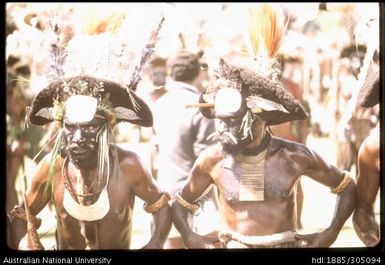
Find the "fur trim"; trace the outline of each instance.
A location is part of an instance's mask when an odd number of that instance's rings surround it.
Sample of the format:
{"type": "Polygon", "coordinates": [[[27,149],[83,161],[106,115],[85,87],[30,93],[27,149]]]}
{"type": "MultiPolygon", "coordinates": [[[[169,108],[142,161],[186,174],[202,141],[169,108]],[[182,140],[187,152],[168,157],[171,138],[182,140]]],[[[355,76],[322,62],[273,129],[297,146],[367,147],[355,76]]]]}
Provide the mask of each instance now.
{"type": "MultiPolygon", "coordinates": [[[[37,115],[42,108],[53,109],[55,101],[62,103],[66,101],[69,96],[74,94],[71,90],[73,84],[77,84],[78,81],[84,82],[88,88],[87,92],[81,92],[77,91],[75,94],[83,95],[87,95],[87,93],[98,94],[100,97],[98,102],[105,100],[111,105],[110,107],[112,112],[115,116],[117,122],[124,121],[130,122],[141,126],[148,127],[152,126],[153,120],[152,114],[147,104],[132,91],[130,91],[130,96],[124,87],[114,82],[95,78],[90,76],[77,76],[75,77],[63,79],[52,82],[48,87],[44,89],[37,95],[32,104],[32,108],[29,118],[31,123],[37,125],[44,125],[51,122],[55,119],[54,115],[50,116],[43,115],[41,116],[37,115]],[[132,111],[137,115],[120,115],[122,112],[122,108],[127,109],[127,113],[132,111]],[[117,113],[113,110],[116,108],[121,111],[117,113]],[[100,91],[94,91],[99,88],[100,88],[100,91]],[[99,87],[101,83],[103,87],[99,87]]],[[[108,117],[110,114],[103,110],[99,110],[97,113],[108,117]]]]}
{"type": "MultiPolygon", "coordinates": [[[[300,103],[284,88],[282,82],[274,81],[266,77],[259,75],[250,68],[232,65],[222,59],[221,62],[221,69],[218,78],[233,81],[236,88],[240,90],[242,95],[245,99],[251,96],[258,96],[264,99],[280,104],[286,111],[275,110],[271,111],[263,111],[259,114],[261,118],[267,122],[267,125],[274,125],[295,120],[300,120],[308,118],[308,115],[300,103]]],[[[215,115],[212,109],[206,108],[201,108],[202,114],[207,118],[214,118],[215,115]]],[[[206,91],[206,93],[215,94],[217,90],[221,88],[215,86],[206,91]]],[[[200,98],[200,103],[207,102],[203,94],[200,98]]]]}

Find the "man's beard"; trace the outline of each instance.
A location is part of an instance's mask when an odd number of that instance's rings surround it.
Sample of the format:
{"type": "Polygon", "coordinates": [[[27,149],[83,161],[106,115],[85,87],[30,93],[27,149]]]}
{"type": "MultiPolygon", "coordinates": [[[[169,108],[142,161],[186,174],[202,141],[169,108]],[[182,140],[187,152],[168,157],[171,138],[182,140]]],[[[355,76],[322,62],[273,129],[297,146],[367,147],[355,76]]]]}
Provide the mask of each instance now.
{"type": "Polygon", "coordinates": [[[248,145],[252,143],[253,140],[251,135],[249,134],[244,138],[240,140],[237,139],[237,143],[235,144],[229,143],[229,142],[225,140],[221,140],[223,139],[221,136],[219,140],[222,146],[222,151],[226,154],[236,155],[237,154],[243,151],[248,145]]]}
{"type": "Polygon", "coordinates": [[[91,169],[96,167],[97,165],[98,152],[98,148],[96,146],[94,149],[90,150],[84,154],[79,155],[74,153],[67,147],[65,152],[69,157],[70,161],[79,168],[86,168],[91,169]]]}

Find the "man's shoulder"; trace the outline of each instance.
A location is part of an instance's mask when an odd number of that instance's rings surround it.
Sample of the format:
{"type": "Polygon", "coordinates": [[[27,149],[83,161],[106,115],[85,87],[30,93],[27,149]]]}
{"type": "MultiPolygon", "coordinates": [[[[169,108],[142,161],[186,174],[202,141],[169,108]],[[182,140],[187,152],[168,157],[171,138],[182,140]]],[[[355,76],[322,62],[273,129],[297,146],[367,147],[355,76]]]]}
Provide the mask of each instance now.
{"type": "Polygon", "coordinates": [[[304,165],[319,158],[319,155],[315,151],[308,147],[304,144],[276,137],[272,137],[271,144],[269,150],[269,154],[273,156],[281,152],[283,158],[288,160],[294,162],[304,165]]]}
{"type": "Polygon", "coordinates": [[[117,157],[120,162],[127,161],[127,160],[134,161],[138,162],[140,159],[137,153],[128,149],[123,146],[119,145],[115,145],[112,147],[116,149],[117,157]]]}
{"type": "Polygon", "coordinates": [[[197,170],[201,172],[205,172],[207,173],[211,171],[211,169],[215,167],[219,162],[223,160],[224,156],[222,150],[222,148],[220,144],[215,144],[203,150],[198,156],[195,162],[193,167],[193,171],[197,170]]]}
{"type": "Polygon", "coordinates": [[[137,176],[142,175],[142,173],[147,170],[146,169],[143,164],[142,160],[138,154],[121,146],[115,146],[116,148],[117,153],[117,157],[120,169],[125,174],[123,175],[132,176],[137,176]]]}
{"type": "Polygon", "coordinates": [[[271,149],[275,150],[276,149],[285,149],[289,151],[299,152],[303,151],[308,150],[307,146],[304,144],[297,142],[285,139],[278,137],[272,137],[270,147],[271,145],[271,149]]]}
{"type": "Polygon", "coordinates": [[[203,161],[212,160],[216,160],[223,159],[223,154],[221,145],[218,143],[216,143],[209,146],[200,152],[199,157],[198,155],[199,160],[203,161]]]}

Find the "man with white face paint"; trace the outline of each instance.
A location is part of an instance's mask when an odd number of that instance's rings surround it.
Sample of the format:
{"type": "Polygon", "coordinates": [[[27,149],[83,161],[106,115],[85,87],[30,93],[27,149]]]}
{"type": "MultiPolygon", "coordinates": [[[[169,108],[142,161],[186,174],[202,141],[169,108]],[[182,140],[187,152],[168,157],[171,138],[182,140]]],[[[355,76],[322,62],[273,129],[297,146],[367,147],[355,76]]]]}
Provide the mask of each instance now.
{"type": "MultiPolygon", "coordinates": [[[[137,155],[116,145],[114,141],[113,129],[116,124],[123,121],[150,128],[153,124],[152,113],[146,103],[134,93],[140,78],[141,71],[153,52],[163,20],[162,19],[145,47],[139,64],[134,67],[129,84],[118,83],[111,75],[104,76],[101,66],[110,67],[103,57],[99,58],[103,63],[96,64],[101,72],[92,72],[94,65],[80,67],[81,71],[65,72],[66,67],[76,65],[70,59],[79,58],[86,62],[86,53],[77,51],[76,41],[72,42],[73,50],[63,47],[60,42],[54,41],[51,45],[50,69],[56,70],[49,72],[49,85],[39,92],[32,103],[29,120],[32,124],[41,126],[55,121],[58,129],[54,148],[39,164],[25,195],[25,202],[8,213],[11,220],[28,227],[19,232],[18,241],[26,234],[28,245],[19,244],[19,248],[34,250],[43,248],[40,242],[36,231],[41,222],[35,217],[51,199],[55,208],[57,222],[56,231],[56,248],[60,250],[74,249],[78,250],[99,249],[129,249],[131,241],[133,210],[136,196],[145,201],[144,210],[152,215],[151,239],[143,248],[162,248],[171,227],[170,207],[168,203],[170,196],[166,193],[162,193],[137,155]]],[[[91,45],[101,43],[108,38],[105,55],[112,61],[111,35],[96,36],[89,39],[80,37],[79,41],[83,47],[87,42],[91,45]]],[[[55,25],[55,32],[61,32],[60,27],[55,25]]],[[[96,54],[91,54],[92,57],[98,58],[96,54]]],[[[54,40],[61,40],[57,35],[54,40]]]]}
{"type": "MultiPolygon", "coordinates": [[[[251,64],[238,66],[221,59],[215,80],[211,88],[201,95],[199,104],[202,114],[209,119],[218,118],[217,133],[213,136],[220,144],[205,150],[198,158],[187,181],[172,206],[173,222],[182,235],[185,245],[190,248],[214,248],[219,240],[224,248],[284,248],[307,247],[329,247],[336,239],[343,225],[354,209],[356,200],[355,185],[347,173],[324,161],[319,155],[302,144],[274,137],[268,132],[268,126],[285,122],[307,118],[307,114],[297,100],[284,89],[273,67],[268,68],[259,66],[265,66],[266,54],[274,54],[275,47],[268,47],[265,54],[259,54],[251,64]],[[335,212],[329,227],[317,233],[302,235],[296,234],[296,220],[295,193],[299,180],[303,174],[330,188],[333,193],[337,194],[335,212]],[[219,205],[222,223],[218,237],[213,238],[205,237],[191,231],[187,223],[188,215],[198,210],[200,197],[210,185],[216,185],[219,195],[219,205]]],[[[266,4],[260,13],[260,22],[275,11],[266,4]]],[[[266,43],[277,43],[275,40],[266,43]]],[[[259,26],[263,23],[255,23],[259,26]]]]}
{"type": "MultiPolygon", "coordinates": [[[[33,177],[31,186],[26,192],[26,199],[30,213],[34,216],[42,210],[49,200],[53,199],[57,216],[57,229],[56,233],[57,249],[129,249],[131,239],[132,217],[135,195],[146,201],[144,210],[154,215],[153,235],[145,248],[161,248],[167,237],[171,224],[168,201],[170,196],[160,191],[136,154],[120,148],[113,143],[112,126],[121,120],[147,127],[152,125],[152,115],[147,105],[132,91],[130,97],[125,88],[114,82],[86,76],[56,80],[38,94],[33,103],[30,115],[31,124],[42,125],[55,120],[60,126],[54,150],[39,163],[36,173],[33,177]],[[81,93],[77,92],[81,86],[83,88],[81,93]]],[[[16,223],[27,221],[22,209],[27,206],[23,204],[9,213],[16,223]]],[[[26,232],[20,231],[19,239],[26,232]]]]}

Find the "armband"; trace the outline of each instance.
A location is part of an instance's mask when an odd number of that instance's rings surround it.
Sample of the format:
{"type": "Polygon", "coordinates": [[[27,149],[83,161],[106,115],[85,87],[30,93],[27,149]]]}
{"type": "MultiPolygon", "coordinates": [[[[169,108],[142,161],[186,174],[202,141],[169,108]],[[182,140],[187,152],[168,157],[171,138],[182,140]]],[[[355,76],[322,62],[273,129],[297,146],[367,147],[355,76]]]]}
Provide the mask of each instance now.
{"type": "Polygon", "coordinates": [[[180,204],[185,208],[191,212],[193,214],[195,214],[198,210],[200,207],[200,205],[198,204],[191,203],[187,202],[179,193],[176,195],[176,199],[178,202],[180,204]]]}
{"type": "Polygon", "coordinates": [[[337,187],[333,188],[331,188],[331,192],[335,194],[337,194],[343,191],[352,179],[350,176],[350,173],[348,171],[344,171],[344,177],[343,179],[337,187]]]}
{"type": "Polygon", "coordinates": [[[143,208],[146,212],[150,213],[154,213],[158,211],[167,204],[170,199],[170,198],[169,194],[165,193],[163,193],[159,199],[155,202],[153,204],[149,205],[146,203],[144,204],[143,208]]]}

